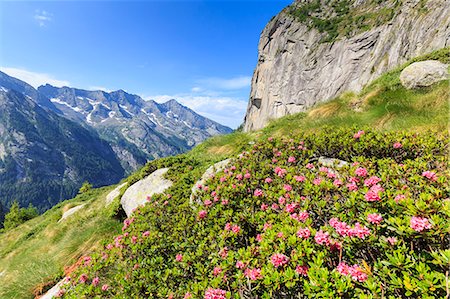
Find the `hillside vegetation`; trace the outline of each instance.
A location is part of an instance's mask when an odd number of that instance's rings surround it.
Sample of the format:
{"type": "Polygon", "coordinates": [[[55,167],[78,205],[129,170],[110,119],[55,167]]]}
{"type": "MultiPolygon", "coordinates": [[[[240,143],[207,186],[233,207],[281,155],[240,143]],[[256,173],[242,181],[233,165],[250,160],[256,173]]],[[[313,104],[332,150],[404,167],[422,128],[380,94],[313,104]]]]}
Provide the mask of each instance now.
{"type": "MultiPolygon", "coordinates": [[[[101,298],[215,298],[248,297],[270,298],[335,297],[387,298],[410,297],[432,298],[448,296],[449,239],[448,134],[448,81],[421,90],[409,91],[400,86],[398,75],[404,66],[374,81],[360,94],[347,94],[304,113],[286,117],[272,122],[263,130],[251,133],[238,132],[209,139],[186,154],[153,161],[126,180],[132,184],[160,167],[171,167],[166,176],[175,183],[165,194],[155,196],[123,224],[121,236],[119,232],[120,209],[118,200],[104,212],[104,197],[111,188],[97,189],[55,207],[46,213],[0,236],[0,288],[0,298],[30,298],[33,286],[55,283],[60,277],[70,277],[61,295],[70,298],[96,297],[101,298]],[[201,188],[195,203],[190,203],[191,188],[206,169],[213,163],[230,157],[235,159],[225,171],[219,173],[201,188]],[[64,223],[57,223],[65,205],[75,206],[83,202],[87,206],[64,223]],[[341,168],[318,163],[321,156],[346,160],[349,164],[341,168]],[[64,266],[76,264],[64,274],[64,266]]],[[[445,49],[419,59],[449,60],[449,50],[445,49]]]]}

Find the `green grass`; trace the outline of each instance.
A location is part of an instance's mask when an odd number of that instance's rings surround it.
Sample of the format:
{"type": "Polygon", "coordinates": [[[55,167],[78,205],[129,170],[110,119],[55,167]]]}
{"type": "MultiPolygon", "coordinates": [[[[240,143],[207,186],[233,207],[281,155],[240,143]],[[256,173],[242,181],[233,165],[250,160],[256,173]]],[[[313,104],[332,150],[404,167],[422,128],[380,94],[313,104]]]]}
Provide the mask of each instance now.
{"type": "Polygon", "coordinates": [[[0,298],[33,298],[32,293],[34,289],[40,285],[45,289],[45,285],[58,281],[63,274],[64,267],[70,266],[81,256],[93,250],[104,239],[116,234],[120,231],[120,222],[109,217],[104,206],[106,196],[113,187],[107,187],[92,190],[73,199],[59,204],[42,215],[27,222],[12,230],[0,235],[0,273],[4,272],[0,277],[0,298]],[[58,223],[63,211],[81,204],[86,204],[86,206],[62,222],[58,223]]]}

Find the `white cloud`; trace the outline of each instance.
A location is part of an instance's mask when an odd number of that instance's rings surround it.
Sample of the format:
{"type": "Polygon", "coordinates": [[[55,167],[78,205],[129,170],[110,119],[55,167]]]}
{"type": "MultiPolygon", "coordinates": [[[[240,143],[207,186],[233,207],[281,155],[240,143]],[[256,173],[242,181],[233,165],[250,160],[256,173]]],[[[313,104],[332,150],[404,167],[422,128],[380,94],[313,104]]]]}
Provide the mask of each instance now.
{"type": "Polygon", "coordinates": [[[247,105],[247,100],[233,97],[217,97],[205,95],[183,94],[176,94],[174,95],[161,95],[145,97],[146,100],[154,100],[157,102],[162,103],[172,99],[174,99],[198,113],[219,123],[236,129],[243,121],[247,105]]]}
{"type": "Polygon", "coordinates": [[[52,21],[52,19],[53,15],[50,13],[44,10],[36,10],[35,13],[34,18],[38,23],[40,27],[44,27],[46,26],[48,22],[52,21]]]}
{"type": "Polygon", "coordinates": [[[200,87],[194,87],[190,90],[193,92],[201,92],[203,89],[200,87]]]}
{"type": "Polygon", "coordinates": [[[70,86],[70,82],[63,80],[59,80],[52,77],[51,75],[43,73],[38,73],[30,71],[23,69],[7,67],[0,67],[0,70],[6,73],[11,76],[19,79],[31,85],[36,88],[47,83],[57,87],[70,86]]]}
{"type": "Polygon", "coordinates": [[[98,90],[106,92],[109,92],[107,93],[114,91],[111,89],[109,89],[105,87],[101,86],[92,86],[88,87],[88,90],[92,90],[96,91],[98,90]]]}
{"type": "Polygon", "coordinates": [[[248,76],[240,76],[236,77],[227,79],[223,78],[209,78],[198,80],[198,83],[205,86],[210,89],[234,90],[237,90],[250,87],[252,77],[248,76]]]}

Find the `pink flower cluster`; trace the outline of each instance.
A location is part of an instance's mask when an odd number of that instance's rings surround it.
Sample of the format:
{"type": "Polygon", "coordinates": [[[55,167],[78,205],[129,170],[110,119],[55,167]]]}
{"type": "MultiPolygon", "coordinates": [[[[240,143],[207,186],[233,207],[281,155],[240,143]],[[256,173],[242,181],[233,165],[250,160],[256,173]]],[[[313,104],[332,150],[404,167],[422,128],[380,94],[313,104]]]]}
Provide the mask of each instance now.
{"type": "Polygon", "coordinates": [[[204,219],[207,215],[207,211],[203,210],[202,210],[198,212],[198,216],[200,219],[204,219]]]}
{"type": "Polygon", "coordinates": [[[290,215],[290,218],[294,219],[300,222],[302,222],[306,221],[309,217],[309,213],[306,211],[302,211],[297,214],[298,213],[294,213],[290,215]]]}
{"type": "Polygon", "coordinates": [[[274,253],[271,258],[271,263],[275,266],[273,267],[278,267],[286,265],[289,261],[289,259],[286,255],[278,253],[274,253]]]}
{"type": "Polygon", "coordinates": [[[373,185],[365,195],[365,199],[369,202],[377,201],[381,200],[380,195],[380,193],[384,191],[384,189],[378,184],[374,185],[373,185]]]}
{"type": "Polygon", "coordinates": [[[370,235],[370,231],[367,227],[363,226],[356,222],[353,228],[344,222],[339,221],[337,218],[333,218],[329,220],[329,224],[335,229],[338,234],[344,237],[357,237],[363,239],[367,236],[370,235]]]}
{"type": "Polygon", "coordinates": [[[437,176],[435,172],[430,171],[426,171],[422,173],[422,176],[427,178],[433,181],[436,181],[437,180],[437,176]]]}
{"type": "Polygon", "coordinates": [[[294,163],[296,160],[296,158],[292,156],[291,155],[288,159],[289,164],[290,163],[294,163]]]}
{"type": "Polygon", "coordinates": [[[245,276],[251,280],[253,280],[251,281],[257,280],[262,278],[261,271],[261,269],[257,268],[251,269],[247,268],[245,271],[245,276]]]}
{"type": "Polygon", "coordinates": [[[360,167],[355,170],[355,174],[358,176],[363,177],[367,176],[368,173],[366,168],[360,167]]]}
{"type": "Polygon", "coordinates": [[[210,288],[205,292],[204,299],[226,299],[226,291],[221,289],[214,289],[210,288]]]}
{"type": "Polygon", "coordinates": [[[371,213],[373,214],[368,214],[367,219],[370,223],[376,224],[380,224],[382,220],[383,219],[381,215],[376,213],[371,213]]]}
{"type": "Polygon", "coordinates": [[[298,237],[306,239],[310,237],[311,233],[309,229],[307,228],[300,228],[297,232],[296,234],[298,237]]]}
{"type": "Polygon", "coordinates": [[[410,227],[414,230],[418,232],[420,232],[426,229],[430,229],[432,226],[432,225],[427,218],[412,216],[410,222],[410,227]]]}
{"type": "Polygon", "coordinates": [[[329,245],[330,242],[329,237],[329,233],[321,230],[320,230],[315,234],[314,238],[315,242],[320,245],[329,245]]]}
{"type": "Polygon", "coordinates": [[[365,180],[364,181],[364,185],[368,187],[370,187],[379,183],[380,181],[381,183],[381,179],[380,178],[376,176],[373,176],[365,180]]]}
{"type": "Polygon", "coordinates": [[[365,132],[362,130],[358,131],[358,132],[354,134],[353,138],[355,139],[359,139],[365,132]]]}
{"type": "Polygon", "coordinates": [[[366,273],[357,265],[356,264],[352,266],[347,265],[345,262],[340,262],[336,269],[342,275],[350,275],[354,281],[362,282],[366,281],[368,277],[366,273]]]}
{"type": "Polygon", "coordinates": [[[275,174],[280,177],[282,178],[287,174],[287,170],[279,167],[277,166],[274,170],[275,174]]]}
{"type": "Polygon", "coordinates": [[[263,192],[261,189],[256,189],[254,192],[254,196],[257,197],[263,196],[264,193],[263,192]]]}
{"type": "Polygon", "coordinates": [[[399,142],[397,142],[393,144],[393,147],[396,149],[402,148],[404,146],[399,142]]]}
{"type": "Polygon", "coordinates": [[[178,262],[182,262],[183,258],[182,254],[177,254],[176,257],[176,261],[178,262]]]}
{"type": "Polygon", "coordinates": [[[306,266],[302,266],[298,265],[295,270],[296,273],[303,276],[307,276],[308,275],[308,271],[310,269],[306,266]]]}

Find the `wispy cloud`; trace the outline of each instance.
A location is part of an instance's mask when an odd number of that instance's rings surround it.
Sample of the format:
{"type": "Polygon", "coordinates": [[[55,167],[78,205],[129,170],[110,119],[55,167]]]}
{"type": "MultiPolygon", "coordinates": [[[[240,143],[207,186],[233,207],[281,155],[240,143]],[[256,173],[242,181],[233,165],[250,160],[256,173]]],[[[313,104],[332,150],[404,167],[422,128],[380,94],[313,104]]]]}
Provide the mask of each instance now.
{"type": "Polygon", "coordinates": [[[89,85],[88,90],[96,90],[94,91],[98,90],[106,92],[108,92],[108,93],[113,91],[114,90],[101,86],[90,86],[89,85]]]}
{"type": "Polygon", "coordinates": [[[23,69],[8,67],[0,67],[0,70],[6,73],[11,76],[19,79],[26,82],[36,88],[47,83],[57,87],[70,86],[70,82],[64,80],[60,80],[56,79],[51,75],[44,73],[38,73],[23,69]]]}
{"type": "Polygon", "coordinates": [[[238,77],[228,78],[207,78],[198,80],[199,85],[205,86],[205,87],[209,89],[232,90],[237,90],[246,88],[250,87],[251,83],[251,77],[249,76],[236,76],[238,77]]]}
{"type": "Polygon", "coordinates": [[[44,27],[51,21],[52,21],[53,14],[50,13],[44,10],[36,10],[35,12],[34,19],[36,20],[40,27],[44,27]]]}
{"type": "Polygon", "coordinates": [[[198,113],[206,117],[232,128],[237,128],[243,121],[247,105],[247,100],[245,99],[234,97],[226,97],[191,94],[177,94],[173,95],[161,95],[144,97],[147,100],[154,100],[157,102],[162,103],[172,99],[174,99],[198,113]]]}

